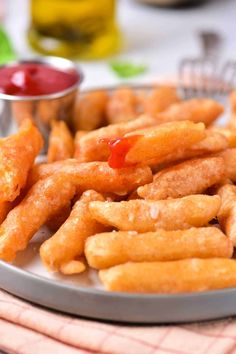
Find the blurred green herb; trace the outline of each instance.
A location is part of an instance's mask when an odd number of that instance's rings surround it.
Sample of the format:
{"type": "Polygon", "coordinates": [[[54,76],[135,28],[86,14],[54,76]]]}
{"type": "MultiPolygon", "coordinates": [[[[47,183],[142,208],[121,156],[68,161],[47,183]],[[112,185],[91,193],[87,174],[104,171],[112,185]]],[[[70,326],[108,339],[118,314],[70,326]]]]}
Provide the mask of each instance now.
{"type": "Polygon", "coordinates": [[[9,61],[14,60],[16,57],[15,53],[13,49],[9,38],[3,28],[0,25],[0,65],[4,64],[9,61]]]}
{"type": "Polygon", "coordinates": [[[110,61],[110,66],[115,73],[121,78],[129,78],[137,76],[146,72],[147,70],[147,66],[145,65],[137,65],[130,62],[118,61],[112,61],[111,63],[110,61]]]}

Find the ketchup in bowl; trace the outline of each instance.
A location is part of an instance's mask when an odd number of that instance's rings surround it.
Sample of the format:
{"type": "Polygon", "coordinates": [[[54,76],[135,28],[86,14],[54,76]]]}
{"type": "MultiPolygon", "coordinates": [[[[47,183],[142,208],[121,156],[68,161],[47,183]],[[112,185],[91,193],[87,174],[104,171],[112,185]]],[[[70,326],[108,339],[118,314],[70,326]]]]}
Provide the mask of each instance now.
{"type": "Polygon", "coordinates": [[[65,90],[71,87],[77,83],[80,79],[79,74],[75,71],[71,70],[66,71],[60,70],[56,68],[46,64],[38,63],[26,63],[28,62],[9,66],[7,66],[0,68],[0,93],[16,96],[38,96],[51,94],[60,92],[65,90]]]}

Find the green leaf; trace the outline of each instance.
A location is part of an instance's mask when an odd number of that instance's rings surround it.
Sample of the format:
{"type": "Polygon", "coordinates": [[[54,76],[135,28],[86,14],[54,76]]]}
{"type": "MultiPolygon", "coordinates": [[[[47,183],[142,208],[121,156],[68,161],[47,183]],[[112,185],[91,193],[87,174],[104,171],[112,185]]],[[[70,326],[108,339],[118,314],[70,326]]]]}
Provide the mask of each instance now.
{"type": "Polygon", "coordinates": [[[14,60],[16,57],[15,53],[13,49],[9,38],[3,28],[0,25],[0,65],[4,64],[9,61],[14,60]]]}
{"type": "Polygon", "coordinates": [[[121,78],[129,78],[137,76],[146,72],[147,70],[147,66],[145,65],[137,65],[130,62],[116,61],[112,61],[110,64],[110,66],[115,73],[121,78]]]}

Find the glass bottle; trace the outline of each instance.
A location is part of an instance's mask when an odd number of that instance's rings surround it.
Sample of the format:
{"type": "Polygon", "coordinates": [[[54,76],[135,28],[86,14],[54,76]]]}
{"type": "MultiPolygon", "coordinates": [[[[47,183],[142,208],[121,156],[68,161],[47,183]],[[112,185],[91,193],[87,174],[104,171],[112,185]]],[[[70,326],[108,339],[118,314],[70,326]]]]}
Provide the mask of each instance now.
{"type": "Polygon", "coordinates": [[[95,59],[101,58],[112,54],[118,50],[120,45],[120,34],[116,23],[115,14],[115,10],[116,0],[31,0],[31,25],[28,32],[28,38],[29,42],[34,49],[44,54],[68,57],[72,58],[95,59]]]}

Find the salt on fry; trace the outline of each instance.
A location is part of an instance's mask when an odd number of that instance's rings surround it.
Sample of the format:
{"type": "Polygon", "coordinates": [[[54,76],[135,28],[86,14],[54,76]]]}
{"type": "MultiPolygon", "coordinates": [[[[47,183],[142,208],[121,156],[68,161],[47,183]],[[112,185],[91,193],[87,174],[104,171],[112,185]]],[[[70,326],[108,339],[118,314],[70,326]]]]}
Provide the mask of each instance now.
{"type": "Polygon", "coordinates": [[[123,201],[118,203],[114,202],[91,202],[89,208],[91,214],[98,222],[115,227],[120,230],[127,231],[136,231],[141,233],[145,232],[154,231],[158,229],[171,230],[179,230],[193,227],[200,227],[205,225],[217,215],[221,204],[219,196],[197,195],[194,195],[181,198],[155,201],[143,200],[137,200],[123,201]]]}
{"type": "Polygon", "coordinates": [[[170,231],[160,230],[153,232],[138,234],[134,232],[125,232],[123,231],[98,234],[88,238],[85,247],[85,255],[89,265],[93,268],[99,269],[103,269],[128,262],[144,262],[171,261],[190,258],[228,258],[232,257],[233,251],[233,246],[231,241],[216,227],[207,227],[203,228],[191,228],[187,230],[170,231]]]}
{"type": "Polygon", "coordinates": [[[161,86],[156,88],[151,92],[151,94],[146,99],[144,103],[145,111],[145,113],[151,116],[156,117],[157,114],[164,111],[170,106],[175,103],[179,102],[180,100],[179,96],[178,96],[176,88],[168,86],[161,86]]]}
{"type": "Polygon", "coordinates": [[[19,131],[15,134],[0,140],[0,202],[8,201],[12,201],[20,194],[20,190],[24,187],[27,179],[28,173],[33,164],[36,157],[41,149],[43,144],[43,140],[41,135],[37,128],[33,124],[31,120],[24,120],[19,131]]]}
{"type": "Polygon", "coordinates": [[[74,151],[74,141],[69,129],[64,121],[53,121],[52,124],[52,129],[49,136],[49,145],[47,155],[47,159],[49,163],[51,163],[57,161],[64,160],[73,157],[74,151]]]}
{"type": "Polygon", "coordinates": [[[209,187],[220,182],[225,176],[225,167],[224,160],[219,157],[206,157],[202,158],[189,160],[162,170],[155,175],[152,183],[139,187],[137,191],[138,195],[143,198],[146,199],[156,200],[170,198],[176,198],[193,194],[201,194],[209,187]]]}
{"type": "Polygon", "coordinates": [[[65,205],[72,199],[75,193],[76,189],[73,181],[61,174],[54,174],[47,178],[39,181],[31,188],[20,204],[10,211],[0,227],[0,259],[7,261],[13,261],[17,252],[25,249],[29,241],[38,230],[56,211],[61,209],[65,205]]]}
{"type": "Polygon", "coordinates": [[[99,276],[106,289],[110,291],[134,292],[141,293],[162,293],[166,294],[173,293],[178,293],[213,290],[236,287],[236,261],[232,259],[213,258],[211,259],[191,259],[168,262],[158,262],[128,263],[116,266],[99,272],[99,276]]]}
{"type": "Polygon", "coordinates": [[[102,161],[106,161],[110,154],[108,145],[106,140],[124,136],[127,133],[140,129],[153,126],[157,124],[153,118],[143,115],[136,119],[128,122],[121,123],[115,124],[111,124],[105,127],[89,132],[84,136],[81,137],[76,145],[75,155],[80,162],[102,161]]]}
{"type": "Polygon", "coordinates": [[[91,217],[89,210],[89,203],[96,200],[104,201],[104,197],[96,192],[91,190],[85,192],[82,196],[80,200],[76,202],[69,217],[56,233],[42,244],[40,248],[40,255],[44,265],[50,270],[59,272],[61,265],[65,271],[66,264],[72,261],[77,257],[83,254],[84,250],[84,244],[87,237],[105,230],[105,226],[100,224],[91,217]]]}
{"type": "Polygon", "coordinates": [[[228,184],[221,186],[218,191],[218,194],[221,198],[222,202],[221,207],[218,213],[217,217],[221,227],[225,233],[233,243],[233,244],[236,248],[236,186],[235,186],[231,184],[228,184]]]}
{"type": "Polygon", "coordinates": [[[157,116],[157,121],[160,123],[176,121],[181,120],[187,120],[195,122],[195,123],[202,122],[207,126],[208,126],[218,118],[223,112],[223,106],[214,100],[201,98],[196,98],[198,99],[193,99],[180,102],[172,105],[165,111],[161,113],[157,116]]]}
{"type": "Polygon", "coordinates": [[[136,106],[137,101],[135,91],[130,88],[122,87],[124,88],[119,88],[114,91],[111,96],[107,103],[107,107],[106,111],[109,124],[115,124],[123,122],[126,122],[134,119],[137,117],[136,106]]]}
{"type": "Polygon", "coordinates": [[[73,117],[73,125],[75,131],[80,130],[88,131],[96,129],[100,127],[105,124],[106,118],[105,114],[106,112],[106,107],[108,100],[108,93],[104,90],[98,90],[90,93],[85,93],[82,97],[79,95],[76,101],[75,106],[73,117]]]}

